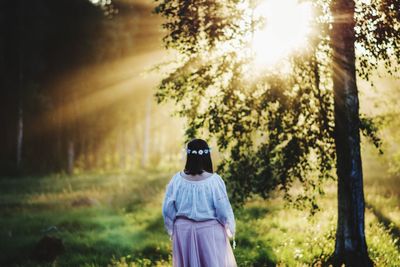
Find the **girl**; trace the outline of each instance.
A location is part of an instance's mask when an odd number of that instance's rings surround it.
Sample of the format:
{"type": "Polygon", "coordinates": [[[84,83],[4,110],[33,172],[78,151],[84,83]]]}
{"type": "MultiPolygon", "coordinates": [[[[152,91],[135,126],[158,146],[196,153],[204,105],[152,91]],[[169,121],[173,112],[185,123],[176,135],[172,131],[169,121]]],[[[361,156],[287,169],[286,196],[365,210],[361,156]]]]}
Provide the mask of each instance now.
{"type": "Polygon", "coordinates": [[[233,267],[237,266],[229,240],[231,238],[235,244],[235,221],[233,211],[227,195],[225,183],[217,173],[213,173],[212,163],[210,154],[211,150],[206,142],[201,139],[194,139],[187,144],[187,161],[183,172],[177,172],[171,179],[166,188],[166,192],[162,207],[162,212],[165,227],[172,241],[173,251],[173,267],[233,267]]]}

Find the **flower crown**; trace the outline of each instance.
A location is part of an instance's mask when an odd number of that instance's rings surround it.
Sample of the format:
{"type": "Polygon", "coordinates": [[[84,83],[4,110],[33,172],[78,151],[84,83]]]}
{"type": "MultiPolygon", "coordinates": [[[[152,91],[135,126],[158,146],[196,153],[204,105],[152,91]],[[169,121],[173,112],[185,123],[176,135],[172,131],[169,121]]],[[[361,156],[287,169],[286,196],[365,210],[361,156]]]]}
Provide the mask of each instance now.
{"type": "Polygon", "coordinates": [[[200,155],[207,154],[211,153],[212,149],[210,148],[206,149],[202,149],[196,150],[186,149],[187,154],[196,154],[200,155]]]}

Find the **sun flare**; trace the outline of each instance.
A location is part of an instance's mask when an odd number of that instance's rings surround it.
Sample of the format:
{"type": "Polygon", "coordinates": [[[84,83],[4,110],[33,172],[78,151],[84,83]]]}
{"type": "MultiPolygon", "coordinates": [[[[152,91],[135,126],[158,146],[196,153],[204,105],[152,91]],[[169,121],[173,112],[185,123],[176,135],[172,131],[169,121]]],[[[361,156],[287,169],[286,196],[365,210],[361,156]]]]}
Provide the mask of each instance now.
{"type": "Polygon", "coordinates": [[[264,27],[254,33],[252,44],[252,48],[255,54],[255,63],[260,66],[272,66],[285,57],[296,50],[304,46],[307,42],[307,38],[311,31],[310,23],[312,16],[312,6],[310,2],[299,2],[295,0],[266,0],[254,10],[254,15],[258,17],[262,17],[265,21],[264,27]]]}

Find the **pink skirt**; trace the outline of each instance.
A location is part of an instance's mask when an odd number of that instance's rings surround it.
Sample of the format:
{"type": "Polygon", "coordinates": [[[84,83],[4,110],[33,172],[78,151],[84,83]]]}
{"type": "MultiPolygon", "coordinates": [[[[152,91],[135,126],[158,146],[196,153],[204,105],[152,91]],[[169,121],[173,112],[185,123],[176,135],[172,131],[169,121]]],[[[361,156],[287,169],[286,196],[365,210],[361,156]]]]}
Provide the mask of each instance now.
{"type": "Polygon", "coordinates": [[[199,221],[199,222],[191,220],[186,218],[178,217],[174,223],[173,235],[172,239],[173,243],[173,267],[236,267],[237,265],[229,240],[224,227],[216,220],[199,221]]]}

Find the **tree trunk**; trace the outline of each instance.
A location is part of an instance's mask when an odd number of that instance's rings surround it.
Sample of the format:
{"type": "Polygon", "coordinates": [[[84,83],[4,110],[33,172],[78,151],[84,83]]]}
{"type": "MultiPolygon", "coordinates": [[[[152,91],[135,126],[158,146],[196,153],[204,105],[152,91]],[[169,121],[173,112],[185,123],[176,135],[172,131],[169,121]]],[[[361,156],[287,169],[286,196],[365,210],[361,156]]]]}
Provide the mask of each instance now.
{"type": "Polygon", "coordinates": [[[16,162],[17,170],[20,171],[21,169],[22,154],[23,134],[24,130],[23,113],[22,101],[23,100],[19,99],[18,108],[18,114],[17,133],[17,140],[16,145],[17,143],[16,152],[16,162]]]}
{"type": "Polygon", "coordinates": [[[75,146],[74,141],[70,140],[69,139],[67,150],[67,174],[72,176],[74,168],[75,154],[75,146]]]}
{"type": "Polygon", "coordinates": [[[18,89],[17,94],[18,101],[17,112],[18,112],[17,117],[16,153],[16,167],[18,172],[22,171],[21,170],[22,150],[24,125],[23,116],[23,106],[22,93],[24,89],[24,36],[25,32],[24,17],[24,1],[19,1],[19,12],[18,16],[19,28],[19,56],[18,60],[19,64],[18,89]]]}
{"type": "Polygon", "coordinates": [[[364,204],[363,181],[362,165],[360,152],[359,113],[359,105],[355,66],[355,23],[354,16],[355,2],[350,0],[334,0],[331,9],[334,17],[334,21],[331,36],[333,59],[333,77],[334,99],[335,127],[336,162],[338,181],[338,215],[335,250],[332,260],[333,266],[340,266],[344,264],[348,266],[372,266],[372,262],[369,258],[364,230],[364,204]]]}
{"type": "Polygon", "coordinates": [[[142,158],[142,167],[146,167],[148,163],[149,153],[150,134],[151,114],[151,103],[152,99],[150,96],[147,102],[145,118],[144,133],[143,153],[142,158]]]}
{"type": "Polygon", "coordinates": [[[0,46],[2,50],[1,55],[0,64],[2,64],[0,78],[1,94],[0,99],[1,103],[0,118],[1,138],[0,145],[1,149],[0,166],[2,174],[11,175],[15,175],[18,173],[17,166],[17,147],[16,145],[18,132],[18,107],[20,84],[20,73],[21,69],[20,54],[20,41],[21,37],[20,28],[20,20],[21,14],[20,7],[21,1],[0,1],[0,11],[2,40],[0,46]]]}

